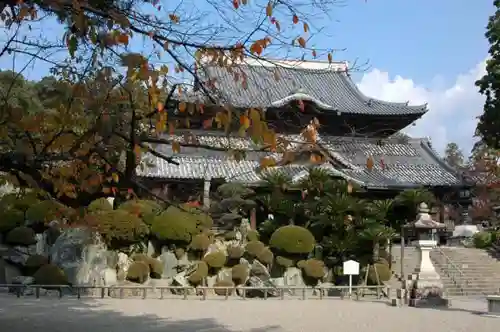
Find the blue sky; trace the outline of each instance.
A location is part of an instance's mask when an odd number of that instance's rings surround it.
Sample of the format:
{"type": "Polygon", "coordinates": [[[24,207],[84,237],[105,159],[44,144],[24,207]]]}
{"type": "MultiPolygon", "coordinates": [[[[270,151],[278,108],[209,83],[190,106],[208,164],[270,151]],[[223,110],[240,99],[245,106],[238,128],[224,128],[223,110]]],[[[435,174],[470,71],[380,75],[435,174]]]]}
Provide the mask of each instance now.
{"type": "MultiPolygon", "coordinates": [[[[493,0],[343,0],[344,5],[334,7],[329,13],[331,20],[323,17],[310,24],[325,27],[321,33],[314,35],[309,44],[319,48],[346,48],[345,52],[335,53],[335,60],[346,60],[360,63],[369,62],[369,68],[352,76],[366,95],[393,101],[409,101],[413,103],[429,103],[430,112],[407,131],[414,136],[430,136],[437,150],[441,152],[448,141],[456,141],[468,153],[472,145],[472,138],[476,116],[481,112],[483,100],[474,86],[474,81],[482,74],[488,46],[484,34],[488,16],[493,13],[493,0]]],[[[29,69],[29,77],[36,78],[47,74],[49,65],[38,63],[29,69]]],[[[60,29],[54,24],[44,25],[42,31],[46,35],[60,35],[60,29]]],[[[12,59],[3,57],[0,61],[0,68],[6,69],[11,67],[12,59]]],[[[204,1],[186,0],[190,5],[205,3],[204,1]]],[[[164,7],[172,6],[175,2],[163,0],[164,7]]],[[[142,42],[134,41],[134,48],[142,48],[142,42]]],[[[208,21],[214,18],[209,15],[204,18],[208,21]]],[[[261,2],[265,0],[249,0],[255,2],[261,2]]],[[[0,47],[3,41],[0,37],[0,47]]]]}

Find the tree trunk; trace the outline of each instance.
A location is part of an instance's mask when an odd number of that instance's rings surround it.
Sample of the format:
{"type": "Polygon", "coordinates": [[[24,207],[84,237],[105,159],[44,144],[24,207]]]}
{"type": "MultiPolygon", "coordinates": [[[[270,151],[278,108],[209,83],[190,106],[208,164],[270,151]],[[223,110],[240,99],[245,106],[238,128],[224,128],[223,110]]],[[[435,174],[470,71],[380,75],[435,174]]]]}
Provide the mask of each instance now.
{"type": "Polygon", "coordinates": [[[380,244],[378,240],[376,241],[374,241],[373,248],[373,263],[375,263],[379,261],[380,248],[380,244]]]}

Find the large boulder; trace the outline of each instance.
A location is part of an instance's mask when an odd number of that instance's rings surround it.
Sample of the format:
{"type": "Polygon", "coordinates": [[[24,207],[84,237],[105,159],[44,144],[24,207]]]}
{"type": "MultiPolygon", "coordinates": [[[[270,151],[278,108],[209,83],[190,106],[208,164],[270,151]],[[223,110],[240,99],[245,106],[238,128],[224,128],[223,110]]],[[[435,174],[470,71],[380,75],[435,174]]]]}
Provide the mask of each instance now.
{"type": "Polygon", "coordinates": [[[20,268],[14,265],[12,265],[5,261],[4,259],[0,258],[0,284],[12,284],[13,280],[18,277],[21,276],[21,272],[20,268]]]}
{"type": "Polygon", "coordinates": [[[51,263],[57,265],[64,271],[68,278],[68,282],[73,285],[84,285],[107,286],[116,283],[117,278],[116,273],[116,268],[118,261],[118,254],[108,251],[105,245],[98,235],[85,228],[74,228],[63,231],[50,250],[50,259],[51,263]]]}

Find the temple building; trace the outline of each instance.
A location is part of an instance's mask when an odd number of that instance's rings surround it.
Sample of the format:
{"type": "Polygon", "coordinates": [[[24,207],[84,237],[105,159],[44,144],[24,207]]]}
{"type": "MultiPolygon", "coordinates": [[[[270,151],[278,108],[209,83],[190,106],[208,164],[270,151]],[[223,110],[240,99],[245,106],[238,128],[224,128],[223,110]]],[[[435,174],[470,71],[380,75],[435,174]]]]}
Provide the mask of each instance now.
{"type": "Polygon", "coordinates": [[[295,179],[305,176],[311,167],[327,168],[336,176],[352,181],[378,197],[390,197],[405,189],[423,187],[430,188],[443,202],[462,203],[469,200],[468,187],[459,173],[443,161],[426,138],[410,138],[397,134],[404,128],[411,125],[428,111],[427,105],[412,106],[407,103],[388,102],[368,97],[361,92],[352,80],[346,63],[274,61],[248,61],[229,70],[216,64],[208,63],[197,69],[200,79],[211,82],[210,94],[195,81],[195,91],[181,94],[169,106],[169,122],[174,116],[182,126],[189,118],[189,128],[184,136],[181,129],[177,129],[174,135],[165,135],[162,139],[172,142],[177,141],[184,143],[179,153],[173,153],[171,145],[159,142],[152,147],[165,156],[172,156],[179,165],[175,165],[150,154],[146,156],[147,166],[138,169],[137,174],[159,194],[168,196],[180,186],[196,184],[203,195],[205,206],[209,204],[210,193],[216,185],[225,182],[240,182],[251,185],[258,185],[261,180],[259,165],[261,158],[274,154],[248,138],[239,137],[235,128],[235,136],[225,134],[213,124],[208,130],[205,120],[223,107],[231,106],[235,109],[248,109],[253,108],[263,110],[269,126],[289,141],[291,150],[298,148],[302,139],[299,132],[315,117],[321,125],[316,145],[328,156],[323,164],[312,163],[306,158],[278,168],[295,179]],[[204,104],[204,115],[191,115],[184,109],[180,110],[179,105],[186,102],[192,105],[204,104]],[[227,150],[239,151],[245,155],[240,161],[236,160],[227,150]]]}

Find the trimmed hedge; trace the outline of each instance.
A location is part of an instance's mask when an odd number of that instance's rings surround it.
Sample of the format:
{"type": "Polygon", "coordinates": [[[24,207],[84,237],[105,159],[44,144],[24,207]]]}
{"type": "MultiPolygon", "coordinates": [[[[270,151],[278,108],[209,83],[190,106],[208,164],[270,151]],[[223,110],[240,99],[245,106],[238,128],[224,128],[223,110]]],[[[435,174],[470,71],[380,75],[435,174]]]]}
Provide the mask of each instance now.
{"type": "Polygon", "coordinates": [[[23,274],[27,276],[32,276],[43,266],[49,263],[47,258],[41,255],[36,254],[28,257],[23,268],[23,274]]]}
{"type": "Polygon", "coordinates": [[[135,262],[139,261],[143,262],[147,264],[149,268],[149,276],[154,279],[161,279],[163,272],[163,267],[162,263],[158,259],[148,256],[145,254],[137,254],[132,256],[133,261],[135,262]]]}
{"type": "Polygon", "coordinates": [[[130,265],[128,270],[126,279],[131,282],[143,284],[146,280],[147,282],[150,272],[149,264],[143,261],[135,261],[130,265]]]}
{"type": "Polygon", "coordinates": [[[481,232],[475,233],[473,237],[473,242],[475,247],[480,249],[484,249],[490,247],[493,242],[493,238],[492,233],[491,233],[487,231],[483,231],[481,232]]]}
{"type": "Polygon", "coordinates": [[[132,214],[137,216],[143,220],[146,224],[151,225],[154,219],[162,210],[162,206],[156,202],[152,200],[131,200],[125,202],[119,206],[119,209],[124,210],[132,214]]]}
{"type": "Polygon", "coordinates": [[[277,256],[276,259],[276,263],[280,266],[284,267],[285,268],[291,267],[294,265],[294,261],[285,257],[281,256],[277,256]]]}
{"type": "Polygon", "coordinates": [[[281,253],[296,254],[307,254],[313,251],[316,242],[314,237],[310,231],[303,227],[293,225],[289,225],[278,228],[278,229],[272,233],[269,243],[271,248],[275,249],[281,253]]]}
{"type": "Polygon", "coordinates": [[[248,255],[253,258],[257,257],[265,248],[265,244],[259,241],[252,241],[248,243],[247,243],[245,248],[248,255]]]}
{"type": "Polygon", "coordinates": [[[375,267],[377,270],[377,272],[381,283],[385,282],[390,280],[392,275],[389,266],[386,264],[378,263],[374,263],[376,264],[371,265],[368,272],[368,280],[369,284],[374,285],[378,285],[377,280],[375,272],[375,267]]]}
{"type": "Polygon", "coordinates": [[[94,213],[86,216],[89,225],[94,225],[109,247],[115,249],[119,249],[142,241],[149,232],[147,225],[139,218],[123,210],[113,210],[109,211],[103,211],[94,213]]]}
{"type": "Polygon", "coordinates": [[[206,255],[203,259],[203,261],[207,263],[207,265],[211,268],[222,268],[225,264],[227,259],[226,255],[222,252],[220,251],[216,251],[218,252],[213,252],[206,255]]]}
{"type": "Polygon", "coordinates": [[[46,200],[35,204],[29,208],[26,212],[26,219],[31,222],[36,223],[49,223],[54,220],[60,220],[65,217],[67,218],[71,216],[74,212],[68,207],[56,201],[52,200],[46,200]]]}
{"type": "Polygon", "coordinates": [[[194,236],[193,237],[189,247],[191,250],[200,251],[206,251],[209,247],[211,243],[211,241],[209,237],[205,234],[198,234],[194,236]]]}
{"type": "Polygon", "coordinates": [[[5,242],[10,245],[29,246],[37,243],[33,229],[24,226],[20,226],[15,228],[8,233],[6,237],[5,242]]]}
{"type": "Polygon", "coordinates": [[[35,284],[40,285],[68,285],[69,283],[66,275],[64,271],[57,266],[52,264],[47,264],[42,266],[35,272],[33,276],[35,284]]]}
{"type": "Polygon", "coordinates": [[[214,289],[215,294],[221,296],[228,296],[232,295],[234,289],[234,285],[235,286],[233,282],[224,280],[220,280],[220,281],[215,282],[214,287],[228,287],[228,289],[214,289]]]}
{"type": "Polygon", "coordinates": [[[208,275],[208,270],[209,268],[206,262],[202,261],[200,263],[199,261],[196,269],[195,272],[191,274],[188,278],[188,281],[191,285],[196,286],[200,285],[202,283],[203,279],[207,277],[208,275]]]}
{"type": "Polygon", "coordinates": [[[247,240],[251,242],[252,241],[259,241],[260,237],[260,234],[255,230],[249,230],[246,236],[247,240]]]}
{"type": "Polygon", "coordinates": [[[15,228],[23,225],[25,221],[24,212],[14,208],[10,208],[5,210],[0,211],[0,233],[4,234],[7,233],[15,228]]]}
{"type": "Polygon", "coordinates": [[[111,203],[105,198],[98,198],[90,203],[87,208],[88,213],[92,213],[104,211],[109,211],[113,210],[113,207],[111,203]]]}
{"type": "Polygon", "coordinates": [[[245,283],[248,278],[249,274],[248,267],[242,264],[237,264],[239,265],[235,265],[232,269],[232,279],[235,285],[241,285],[245,283]]]}
{"type": "Polygon", "coordinates": [[[269,248],[264,248],[256,257],[259,262],[266,265],[272,264],[272,263],[274,260],[274,256],[272,252],[269,248]]]}

